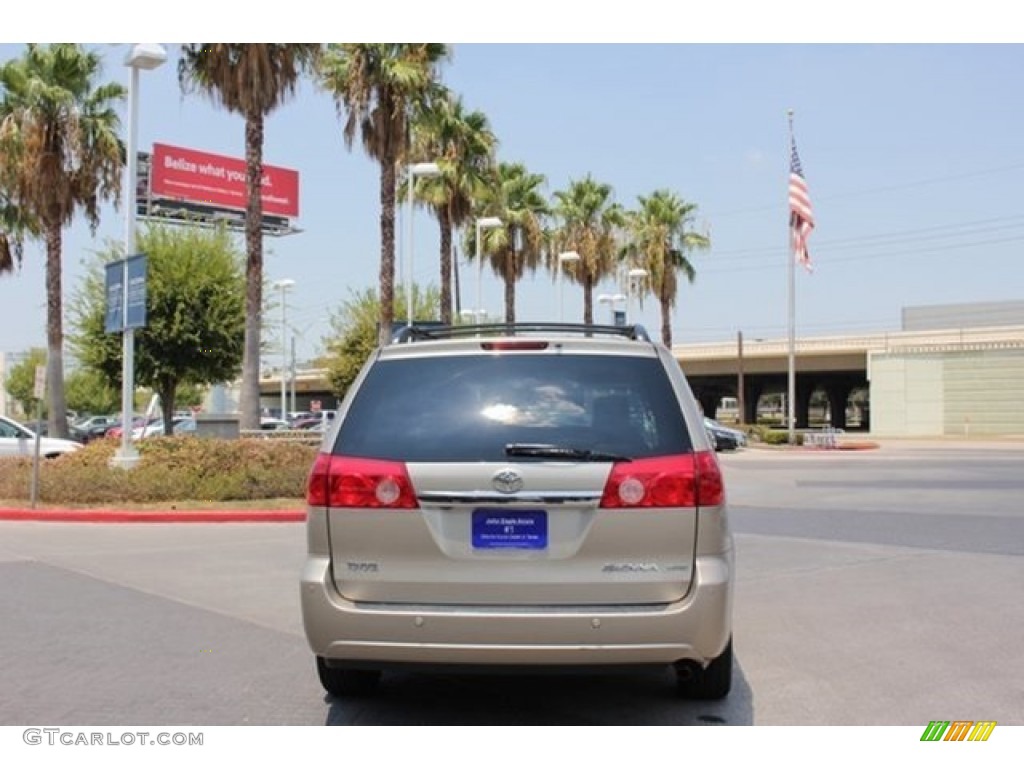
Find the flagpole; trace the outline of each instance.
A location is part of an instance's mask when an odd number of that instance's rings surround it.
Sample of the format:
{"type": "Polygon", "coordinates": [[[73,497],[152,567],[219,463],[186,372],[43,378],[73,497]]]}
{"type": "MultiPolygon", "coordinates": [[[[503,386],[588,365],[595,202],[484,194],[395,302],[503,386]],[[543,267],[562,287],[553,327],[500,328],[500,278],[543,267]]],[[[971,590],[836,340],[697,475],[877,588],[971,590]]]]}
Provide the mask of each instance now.
{"type": "MultiPolygon", "coordinates": [[[[788,228],[788,235],[789,243],[786,250],[788,267],[788,369],[787,412],[788,443],[792,446],[796,444],[795,427],[795,299],[795,255],[792,251],[792,223],[788,228]]],[[[790,146],[793,146],[794,139],[793,130],[793,109],[788,109],[788,115],[790,146]]]]}

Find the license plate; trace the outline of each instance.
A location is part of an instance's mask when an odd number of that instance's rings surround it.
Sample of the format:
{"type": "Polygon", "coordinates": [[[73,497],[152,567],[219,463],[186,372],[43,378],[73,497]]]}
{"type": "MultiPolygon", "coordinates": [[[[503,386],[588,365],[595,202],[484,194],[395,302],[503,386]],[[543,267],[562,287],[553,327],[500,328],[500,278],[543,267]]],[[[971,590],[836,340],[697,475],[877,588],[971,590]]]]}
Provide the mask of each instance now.
{"type": "Polygon", "coordinates": [[[548,544],[547,511],[536,510],[477,509],[472,512],[472,544],[475,549],[518,549],[535,550],[546,549],[548,544]]]}

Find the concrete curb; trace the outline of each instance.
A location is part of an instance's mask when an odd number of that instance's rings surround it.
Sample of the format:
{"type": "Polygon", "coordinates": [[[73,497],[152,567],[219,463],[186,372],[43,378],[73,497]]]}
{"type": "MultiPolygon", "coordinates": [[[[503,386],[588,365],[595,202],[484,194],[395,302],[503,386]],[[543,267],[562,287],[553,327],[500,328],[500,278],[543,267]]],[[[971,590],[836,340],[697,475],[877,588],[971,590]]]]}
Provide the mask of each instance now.
{"type": "Polygon", "coordinates": [[[0,521],[28,521],[51,522],[96,523],[245,523],[257,522],[280,523],[303,522],[306,518],[305,510],[298,509],[266,510],[150,510],[84,509],[50,509],[0,508],[0,521]]]}
{"type": "Polygon", "coordinates": [[[877,450],[882,447],[877,443],[870,441],[859,441],[845,444],[841,442],[833,447],[774,445],[762,444],[752,444],[747,446],[748,449],[760,451],[781,452],[796,454],[804,454],[841,453],[854,451],[877,450]]]}

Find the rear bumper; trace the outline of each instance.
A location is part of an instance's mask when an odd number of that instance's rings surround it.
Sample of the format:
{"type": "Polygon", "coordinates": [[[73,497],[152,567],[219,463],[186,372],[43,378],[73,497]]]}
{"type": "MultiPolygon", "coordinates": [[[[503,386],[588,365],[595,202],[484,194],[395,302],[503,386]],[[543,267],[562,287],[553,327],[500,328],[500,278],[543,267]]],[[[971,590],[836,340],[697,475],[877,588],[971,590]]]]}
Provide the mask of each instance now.
{"type": "Polygon", "coordinates": [[[720,555],[698,557],[694,581],[686,598],[670,604],[647,606],[577,606],[573,607],[433,606],[354,603],[340,596],[333,585],[328,557],[315,556],[308,559],[302,575],[301,600],[306,637],[314,654],[343,665],[350,661],[355,666],[426,665],[523,666],[585,666],[667,664],[688,659],[705,664],[723,652],[731,634],[733,562],[732,551],[720,555]]]}

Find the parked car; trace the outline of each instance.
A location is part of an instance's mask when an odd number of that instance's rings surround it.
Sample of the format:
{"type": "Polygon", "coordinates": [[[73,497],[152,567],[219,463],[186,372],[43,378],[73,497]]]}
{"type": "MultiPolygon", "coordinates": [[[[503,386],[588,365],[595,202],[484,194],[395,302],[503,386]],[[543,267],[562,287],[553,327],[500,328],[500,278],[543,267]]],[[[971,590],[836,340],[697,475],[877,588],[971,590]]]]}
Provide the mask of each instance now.
{"type": "Polygon", "coordinates": [[[188,417],[175,418],[172,428],[175,435],[195,435],[197,428],[197,423],[194,416],[186,416],[188,417]]]}
{"type": "MultiPolygon", "coordinates": [[[[35,450],[36,434],[25,426],[9,418],[0,416],[0,456],[33,456],[35,450]]],[[[82,447],[80,443],[70,440],[40,436],[40,455],[47,458],[51,458],[76,451],[82,447]]]]}
{"type": "MultiPolygon", "coordinates": [[[[137,440],[157,436],[165,436],[164,421],[160,419],[152,421],[144,428],[140,426],[133,430],[133,440],[137,440]]],[[[194,416],[177,416],[172,419],[172,434],[176,435],[179,434],[194,433],[196,428],[194,416]]]]}
{"type": "Polygon", "coordinates": [[[304,419],[300,419],[292,423],[291,428],[295,430],[304,430],[321,432],[325,431],[326,426],[328,423],[326,419],[322,418],[308,418],[304,419]]]}
{"type": "Polygon", "coordinates": [[[83,443],[87,443],[99,437],[103,437],[110,428],[118,423],[117,418],[113,416],[92,416],[75,422],[71,427],[71,437],[83,443]]]}
{"type": "Polygon", "coordinates": [[[715,451],[730,450],[734,450],[747,445],[747,437],[745,433],[739,430],[724,426],[719,422],[706,416],[704,419],[705,426],[714,443],[715,451]]]}
{"type": "Polygon", "coordinates": [[[48,422],[45,418],[41,420],[32,420],[21,423],[21,426],[25,427],[34,434],[38,434],[42,436],[48,436],[48,422]]]}
{"type": "MultiPolygon", "coordinates": [[[[135,431],[141,428],[145,425],[151,424],[159,418],[154,416],[147,421],[145,417],[139,416],[135,416],[132,421],[133,436],[135,431]]],[[[120,438],[122,434],[123,426],[120,422],[117,422],[106,431],[105,436],[110,437],[120,438]]]]}
{"type": "Polygon", "coordinates": [[[339,410],[329,438],[311,469],[307,491],[307,558],[300,582],[304,629],[322,686],[336,698],[370,691],[387,670],[412,668],[585,670],[590,668],[664,666],[674,669],[681,694],[714,700],[728,695],[732,674],[733,545],[727,519],[723,477],[697,404],[677,360],[639,327],[534,325],[406,329],[393,344],[374,351],[339,410]]]}
{"type": "Polygon", "coordinates": [[[293,427],[296,422],[310,419],[315,417],[314,413],[310,411],[292,411],[287,414],[287,420],[293,427]]]}
{"type": "Polygon", "coordinates": [[[290,429],[291,427],[287,421],[280,419],[268,417],[262,417],[260,421],[260,430],[265,431],[277,431],[290,429]]]}

